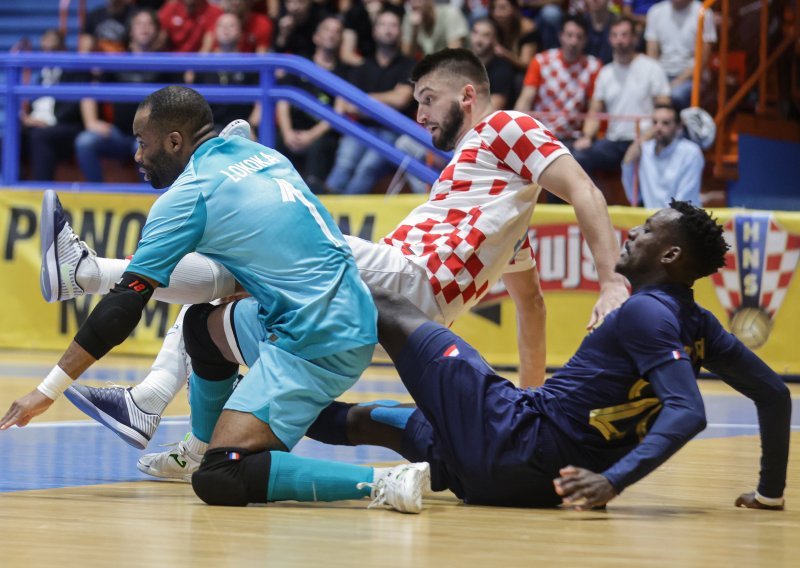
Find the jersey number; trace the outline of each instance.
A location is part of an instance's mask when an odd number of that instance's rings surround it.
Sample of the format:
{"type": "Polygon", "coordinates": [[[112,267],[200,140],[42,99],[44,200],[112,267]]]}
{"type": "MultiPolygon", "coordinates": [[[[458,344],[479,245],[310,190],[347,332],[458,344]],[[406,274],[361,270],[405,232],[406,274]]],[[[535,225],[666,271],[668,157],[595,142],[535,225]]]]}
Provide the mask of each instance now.
{"type": "Polygon", "coordinates": [[[628,429],[620,430],[614,423],[642,416],[636,423],[635,431],[640,441],[647,434],[649,419],[663,407],[657,397],[649,397],[641,398],[642,392],[650,383],[640,378],[631,388],[628,394],[629,402],[605,408],[591,410],[589,414],[589,424],[597,429],[607,441],[617,440],[623,438],[629,433],[628,429]]]}
{"type": "Polygon", "coordinates": [[[310,202],[304,194],[287,181],[282,179],[277,179],[277,183],[281,191],[281,197],[283,202],[294,202],[298,201],[307,208],[325,236],[337,247],[340,247],[344,244],[338,240],[333,234],[330,229],[326,224],[314,204],[310,202]]]}

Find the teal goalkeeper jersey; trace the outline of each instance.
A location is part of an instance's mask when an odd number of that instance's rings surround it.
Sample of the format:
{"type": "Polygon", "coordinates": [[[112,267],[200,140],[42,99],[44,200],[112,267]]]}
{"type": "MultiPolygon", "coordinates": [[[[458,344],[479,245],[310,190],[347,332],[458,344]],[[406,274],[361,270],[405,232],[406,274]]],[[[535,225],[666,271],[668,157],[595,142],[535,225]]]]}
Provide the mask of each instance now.
{"type": "Polygon", "coordinates": [[[228,139],[218,137],[205,142],[197,149],[183,172],[151,208],[141,239],[128,270],[166,286],[173,270],[183,255],[196,251],[224,265],[260,304],[259,317],[267,332],[266,336],[278,346],[304,358],[313,359],[377,341],[376,310],[368,289],[361,280],[351,252],[333,219],[284,156],[255,142],[239,137],[228,139]]]}

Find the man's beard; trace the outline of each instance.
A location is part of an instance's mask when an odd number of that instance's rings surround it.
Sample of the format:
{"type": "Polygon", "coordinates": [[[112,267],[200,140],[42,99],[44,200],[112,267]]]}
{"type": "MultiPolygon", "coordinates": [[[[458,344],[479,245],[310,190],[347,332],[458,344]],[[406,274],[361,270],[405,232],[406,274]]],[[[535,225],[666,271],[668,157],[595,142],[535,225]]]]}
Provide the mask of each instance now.
{"type": "Polygon", "coordinates": [[[173,163],[166,151],[162,150],[152,158],[152,168],[145,168],[150,178],[150,182],[153,188],[158,189],[162,189],[171,185],[180,174],[182,168],[178,168],[177,164],[173,163]]]}
{"type": "Polygon", "coordinates": [[[433,145],[440,150],[449,151],[454,149],[457,137],[463,126],[464,122],[464,115],[457,102],[453,102],[447,114],[439,125],[439,135],[438,139],[434,137],[432,140],[433,145]]]}

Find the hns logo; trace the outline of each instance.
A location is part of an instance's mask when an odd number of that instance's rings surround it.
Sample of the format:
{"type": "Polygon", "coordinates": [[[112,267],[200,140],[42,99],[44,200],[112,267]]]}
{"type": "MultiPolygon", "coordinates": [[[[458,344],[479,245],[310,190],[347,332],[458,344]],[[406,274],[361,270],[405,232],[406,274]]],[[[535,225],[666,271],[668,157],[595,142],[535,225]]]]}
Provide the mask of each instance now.
{"type": "Polygon", "coordinates": [[[800,258],[800,235],[789,234],[778,225],[771,214],[740,214],[724,225],[725,237],[731,248],[726,257],[726,266],[711,277],[719,300],[729,316],[731,332],[750,348],[758,348],[767,341],[772,328],[772,323],[784,299],[800,258]]]}

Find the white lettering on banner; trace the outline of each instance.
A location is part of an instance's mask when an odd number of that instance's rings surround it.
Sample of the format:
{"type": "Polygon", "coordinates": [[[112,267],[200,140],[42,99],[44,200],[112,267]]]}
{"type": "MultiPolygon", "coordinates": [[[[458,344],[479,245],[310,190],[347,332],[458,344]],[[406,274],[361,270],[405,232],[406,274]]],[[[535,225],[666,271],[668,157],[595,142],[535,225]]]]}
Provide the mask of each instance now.
{"type": "Polygon", "coordinates": [[[258,172],[278,162],[278,158],[270,155],[262,151],[245,159],[235,163],[219,171],[233,181],[237,183],[251,174],[258,172]]]}
{"type": "MultiPolygon", "coordinates": [[[[578,226],[573,224],[555,224],[530,227],[530,238],[537,263],[543,290],[599,290],[597,271],[588,245],[582,237],[578,226]]],[[[618,242],[622,242],[624,231],[614,230],[618,242]]]]}

